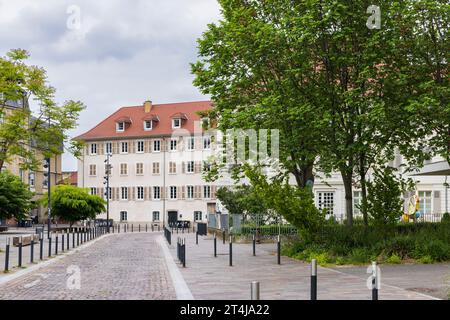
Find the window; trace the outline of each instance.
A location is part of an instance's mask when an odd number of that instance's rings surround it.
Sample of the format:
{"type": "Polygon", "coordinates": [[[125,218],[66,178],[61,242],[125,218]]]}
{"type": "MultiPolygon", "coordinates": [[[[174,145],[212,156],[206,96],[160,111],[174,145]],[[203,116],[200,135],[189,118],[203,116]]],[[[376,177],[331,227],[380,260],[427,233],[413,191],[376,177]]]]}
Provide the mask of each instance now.
{"type": "Polygon", "coordinates": [[[171,139],[170,142],[170,150],[172,151],[176,151],[177,149],[177,140],[175,139],[171,139]]]}
{"type": "Polygon", "coordinates": [[[195,149],[195,141],[194,137],[188,137],[187,140],[187,150],[191,151],[195,149]]]}
{"type": "Polygon", "coordinates": [[[92,176],[96,176],[96,165],[94,164],[90,164],[89,167],[89,175],[92,176]]]}
{"type": "Polygon", "coordinates": [[[204,186],[203,189],[203,194],[204,198],[210,198],[211,196],[211,186],[204,186]]]}
{"type": "Polygon", "coordinates": [[[95,187],[91,187],[90,190],[91,195],[97,195],[97,188],[95,187]]]}
{"type": "Polygon", "coordinates": [[[160,163],[158,162],[153,162],[152,167],[152,173],[155,174],[160,174],[160,163]]]}
{"type": "Polygon", "coordinates": [[[360,215],[361,213],[359,206],[361,205],[362,201],[362,192],[360,191],[354,191],[353,194],[353,211],[354,215],[360,215]]]}
{"type": "Polygon", "coordinates": [[[161,148],[161,141],[159,140],[154,140],[153,143],[153,151],[156,152],[160,152],[161,148]]]}
{"type": "Polygon", "coordinates": [[[159,221],[160,213],[159,211],[153,211],[152,216],[152,221],[159,221]]]}
{"type": "Polygon", "coordinates": [[[187,198],[189,199],[193,199],[194,197],[194,186],[187,186],[187,198]]]}
{"type": "Polygon", "coordinates": [[[24,182],[24,173],[25,173],[23,169],[19,169],[19,176],[21,181],[24,182]]]}
{"type": "Polygon", "coordinates": [[[332,215],[334,212],[334,192],[318,192],[317,195],[317,202],[319,210],[323,210],[324,209],[326,210],[326,214],[332,215]]]}
{"type": "Polygon", "coordinates": [[[112,154],[112,144],[111,142],[107,142],[106,144],[105,142],[105,146],[106,154],[112,154]]]}
{"type": "Polygon", "coordinates": [[[127,221],[127,211],[121,211],[120,214],[120,221],[127,221]]]}
{"type": "Polygon", "coordinates": [[[121,142],[121,153],[128,153],[128,142],[121,142]]]}
{"type": "Polygon", "coordinates": [[[176,199],[177,197],[177,187],[175,186],[170,186],[170,199],[176,199]]]}
{"type": "Polygon", "coordinates": [[[140,186],[138,186],[137,189],[137,199],[139,200],[143,200],[144,198],[144,187],[140,186]]]}
{"type": "Polygon", "coordinates": [[[155,186],[154,188],[153,186],[153,199],[158,200],[161,198],[161,192],[160,192],[161,190],[159,186],[155,186]]]}
{"type": "Polygon", "coordinates": [[[180,128],[181,126],[181,119],[177,118],[178,119],[172,119],[172,127],[173,129],[180,128]]]}
{"type": "Polygon", "coordinates": [[[150,120],[145,120],[144,123],[144,130],[146,130],[147,131],[152,129],[152,121],[150,120]]]}
{"type": "Polygon", "coordinates": [[[30,187],[34,187],[35,185],[35,174],[34,172],[30,172],[29,177],[29,183],[30,187]]]}
{"type": "Polygon", "coordinates": [[[144,151],[144,141],[137,141],[137,152],[139,153],[143,153],[144,151]]]}
{"type": "Polygon", "coordinates": [[[136,175],[143,175],[143,163],[137,163],[136,166],[136,175]]]}
{"type": "Polygon", "coordinates": [[[91,155],[96,155],[97,153],[97,144],[95,143],[93,143],[89,146],[91,147],[90,152],[91,155]]]}
{"type": "Polygon", "coordinates": [[[123,122],[118,122],[116,125],[116,131],[119,132],[123,132],[125,128],[125,123],[123,122]]]}
{"type": "Polygon", "coordinates": [[[120,175],[126,175],[128,174],[127,165],[126,163],[121,163],[120,166],[120,175]]]}
{"type": "Polygon", "coordinates": [[[203,137],[203,149],[208,150],[210,149],[211,143],[211,137],[207,136],[203,137]]]}
{"type": "Polygon", "coordinates": [[[121,199],[124,200],[128,200],[128,187],[121,187],[121,199]]]}
{"type": "Polygon", "coordinates": [[[189,173],[194,173],[194,161],[188,161],[186,164],[186,172],[189,173]]]}
{"type": "Polygon", "coordinates": [[[169,162],[169,173],[172,174],[176,174],[176,162],[169,162]]]}
{"type": "Polygon", "coordinates": [[[419,194],[419,211],[423,214],[431,214],[432,212],[432,192],[430,191],[419,191],[418,196],[419,194]]]}
{"type": "Polygon", "coordinates": [[[198,221],[202,220],[202,212],[200,211],[194,211],[194,221],[198,221]]]}

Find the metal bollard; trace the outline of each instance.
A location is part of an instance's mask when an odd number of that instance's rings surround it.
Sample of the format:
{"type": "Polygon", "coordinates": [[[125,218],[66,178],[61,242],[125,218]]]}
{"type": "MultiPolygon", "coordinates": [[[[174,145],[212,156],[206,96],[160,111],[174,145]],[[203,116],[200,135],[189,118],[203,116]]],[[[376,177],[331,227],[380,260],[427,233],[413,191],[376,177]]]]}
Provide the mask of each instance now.
{"type": "Polygon", "coordinates": [[[154,232],[154,227],[153,222],[151,226],[151,231],[154,232]]]}
{"type": "Polygon", "coordinates": [[[21,235],[19,239],[18,254],[18,267],[22,267],[22,252],[23,246],[22,242],[23,240],[21,235]]]}
{"type": "Polygon", "coordinates": [[[52,238],[50,234],[50,237],[48,239],[49,242],[48,247],[48,257],[51,257],[51,248],[52,238]]]}
{"type": "Polygon", "coordinates": [[[281,263],[281,246],[280,235],[278,235],[277,248],[277,262],[279,266],[281,263]]]}
{"type": "Polygon", "coordinates": [[[145,232],[148,232],[148,227],[146,223],[145,226],[145,232]]]}
{"type": "Polygon", "coordinates": [[[80,242],[80,233],[78,228],[77,230],[77,246],[79,246],[80,242]]]}
{"type": "Polygon", "coordinates": [[[40,240],[39,238],[40,244],[40,260],[43,260],[43,233],[40,234],[40,240]]]}
{"type": "Polygon", "coordinates": [[[34,263],[34,238],[32,238],[30,245],[30,263],[34,263]]]}
{"type": "Polygon", "coordinates": [[[65,232],[63,229],[62,233],[62,237],[61,246],[62,252],[64,252],[65,240],[65,232]]]}
{"type": "Polygon", "coordinates": [[[232,235],[230,235],[229,240],[229,266],[232,266],[232,235]]]}
{"type": "Polygon", "coordinates": [[[214,257],[217,257],[217,242],[216,233],[214,233],[214,257]]]}
{"type": "Polygon", "coordinates": [[[9,261],[10,245],[10,239],[9,236],[6,240],[6,244],[5,257],[5,266],[4,270],[6,273],[9,269],[9,261]]]}
{"type": "Polygon", "coordinates": [[[196,233],[196,245],[198,245],[198,230],[196,233]]]}
{"type": "Polygon", "coordinates": [[[87,231],[85,226],[83,230],[84,236],[84,242],[88,241],[87,240],[87,231]]]}
{"type": "Polygon", "coordinates": [[[253,240],[252,238],[253,242],[253,256],[256,256],[256,238],[254,234],[253,235],[253,240]]]}
{"type": "Polygon", "coordinates": [[[140,223],[138,226],[138,232],[141,232],[140,223]]]}
{"type": "Polygon", "coordinates": [[[119,222],[118,227],[118,233],[120,233],[120,226],[121,226],[119,222]]]}
{"type": "Polygon", "coordinates": [[[252,281],[251,284],[251,300],[260,300],[260,283],[257,281],[252,281]]]}
{"type": "Polygon", "coordinates": [[[310,295],[310,299],[313,300],[317,300],[317,263],[316,259],[312,259],[311,262],[311,276],[310,295]]]}
{"type": "Polygon", "coordinates": [[[132,223],[131,228],[131,232],[134,232],[134,225],[132,223]]]}
{"type": "Polygon", "coordinates": [[[226,240],[225,242],[225,230],[223,230],[222,236],[223,240],[223,244],[225,244],[226,240]]]}
{"type": "Polygon", "coordinates": [[[55,244],[55,255],[58,255],[58,242],[59,236],[58,238],[58,233],[54,234],[56,235],[55,244]]]}
{"type": "Polygon", "coordinates": [[[186,266],[186,239],[184,239],[182,243],[183,243],[182,246],[182,254],[183,262],[182,260],[183,266],[184,269],[186,266]]]}
{"type": "Polygon", "coordinates": [[[73,229],[72,230],[72,248],[75,248],[75,233],[73,229]]]}
{"type": "Polygon", "coordinates": [[[378,275],[379,277],[377,270],[377,262],[373,261],[375,262],[372,262],[372,300],[378,300],[378,275]]]}

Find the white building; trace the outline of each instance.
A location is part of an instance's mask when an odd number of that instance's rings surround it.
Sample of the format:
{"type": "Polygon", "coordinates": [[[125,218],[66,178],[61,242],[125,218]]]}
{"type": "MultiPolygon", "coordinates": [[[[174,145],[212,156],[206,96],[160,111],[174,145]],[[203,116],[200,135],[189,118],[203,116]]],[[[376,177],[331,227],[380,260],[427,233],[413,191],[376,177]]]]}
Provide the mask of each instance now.
{"type": "MultiPolygon", "coordinates": [[[[87,143],[83,156],[78,162],[78,186],[89,188],[93,194],[106,195],[106,188],[104,184],[106,154],[111,153],[110,162],[112,166],[110,177],[110,218],[117,222],[170,222],[179,220],[206,221],[208,213],[214,213],[216,208],[216,190],[223,182],[207,183],[202,178],[203,162],[211,152],[212,145],[210,136],[202,133],[202,118],[196,113],[211,108],[211,102],[207,101],[153,105],[151,101],[146,101],[143,105],[121,108],[92,129],[76,138],[87,143]]],[[[99,218],[106,218],[106,214],[102,214],[99,218]]]]}

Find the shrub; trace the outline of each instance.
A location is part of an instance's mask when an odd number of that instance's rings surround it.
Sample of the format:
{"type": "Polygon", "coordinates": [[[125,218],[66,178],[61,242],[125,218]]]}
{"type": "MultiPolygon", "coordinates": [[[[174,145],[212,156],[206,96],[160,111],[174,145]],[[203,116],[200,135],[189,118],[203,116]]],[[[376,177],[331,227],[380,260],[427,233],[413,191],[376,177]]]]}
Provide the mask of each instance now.
{"type": "Polygon", "coordinates": [[[390,256],[386,261],[387,263],[392,264],[400,264],[402,260],[398,255],[394,254],[390,256]]]}
{"type": "Polygon", "coordinates": [[[425,264],[430,264],[434,262],[433,258],[430,256],[429,255],[425,255],[418,259],[419,262],[425,264]]]}
{"type": "Polygon", "coordinates": [[[430,240],[427,242],[425,241],[421,243],[417,244],[416,248],[414,251],[415,256],[420,259],[425,256],[429,256],[435,261],[445,261],[450,259],[450,245],[440,240],[430,240]]]}
{"type": "Polygon", "coordinates": [[[450,223],[450,213],[448,212],[444,213],[444,214],[441,220],[442,223],[450,223]]]}

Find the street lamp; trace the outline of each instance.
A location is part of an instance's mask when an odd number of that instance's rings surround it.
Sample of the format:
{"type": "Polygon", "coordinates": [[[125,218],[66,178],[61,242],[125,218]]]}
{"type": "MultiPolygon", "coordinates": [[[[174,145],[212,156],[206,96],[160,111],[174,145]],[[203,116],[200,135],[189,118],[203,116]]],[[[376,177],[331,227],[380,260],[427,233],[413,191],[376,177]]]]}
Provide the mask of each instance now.
{"type": "Polygon", "coordinates": [[[47,224],[48,222],[48,238],[50,238],[51,228],[51,206],[50,202],[51,192],[50,171],[50,158],[46,158],[45,161],[44,165],[44,169],[48,169],[47,170],[46,174],[44,171],[44,176],[48,177],[47,178],[47,188],[48,194],[47,201],[48,219],[47,224]]]}
{"type": "Polygon", "coordinates": [[[109,209],[110,191],[109,182],[111,170],[110,159],[111,155],[112,156],[108,151],[106,154],[106,160],[103,161],[106,163],[104,180],[104,184],[106,184],[106,192],[105,192],[107,204],[107,230],[108,234],[110,232],[109,215],[109,209]]]}

